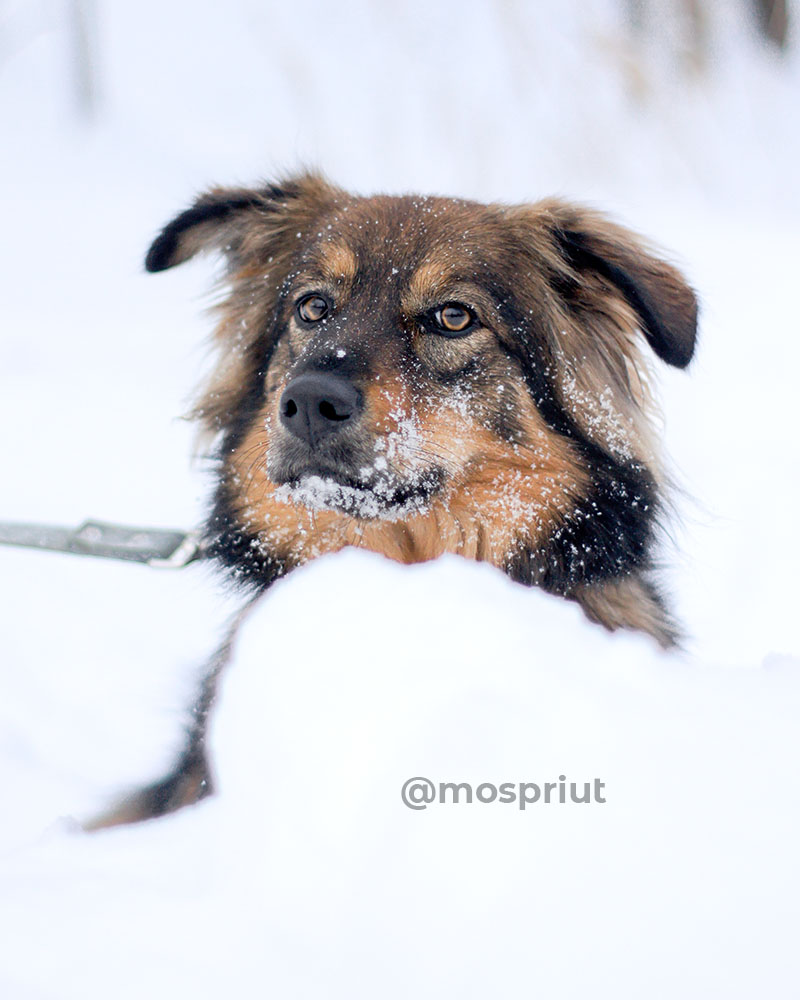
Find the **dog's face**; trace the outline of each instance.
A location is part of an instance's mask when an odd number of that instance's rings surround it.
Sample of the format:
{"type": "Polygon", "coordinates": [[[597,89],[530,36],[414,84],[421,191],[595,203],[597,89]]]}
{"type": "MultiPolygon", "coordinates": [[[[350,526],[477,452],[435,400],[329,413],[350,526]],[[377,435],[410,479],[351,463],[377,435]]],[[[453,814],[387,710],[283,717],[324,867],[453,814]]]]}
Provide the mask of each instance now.
{"type": "Polygon", "coordinates": [[[695,299],[678,272],[652,255],[632,234],[587,211],[553,201],[518,208],[417,197],[352,197],[311,175],[276,188],[212,191],[166,227],[148,255],[148,269],[161,271],[208,247],[226,252],[230,290],[218,332],[221,360],[198,409],[207,429],[218,435],[221,476],[210,533],[217,554],[239,573],[265,583],[311,557],[357,544],[407,563],[450,552],[490,561],[517,578],[563,592],[633,573],[645,565],[659,472],[649,424],[644,341],[667,363],[684,366],[693,353],[696,313],[695,299]]]}
{"type": "Polygon", "coordinates": [[[434,499],[474,480],[477,466],[508,459],[511,446],[528,446],[536,438],[536,412],[525,389],[522,366],[501,343],[508,331],[500,313],[499,290],[491,294],[476,273],[474,254],[479,246],[493,271],[501,272],[502,247],[490,227],[464,236],[471,217],[463,205],[430,202],[427,207],[430,218],[415,208],[411,199],[374,199],[353,203],[323,219],[321,233],[300,256],[297,269],[288,279],[278,321],[280,333],[266,372],[264,401],[246,442],[265,453],[269,482],[291,486],[280,494],[304,499],[310,505],[356,515],[363,520],[396,521],[429,508],[434,499]]]}

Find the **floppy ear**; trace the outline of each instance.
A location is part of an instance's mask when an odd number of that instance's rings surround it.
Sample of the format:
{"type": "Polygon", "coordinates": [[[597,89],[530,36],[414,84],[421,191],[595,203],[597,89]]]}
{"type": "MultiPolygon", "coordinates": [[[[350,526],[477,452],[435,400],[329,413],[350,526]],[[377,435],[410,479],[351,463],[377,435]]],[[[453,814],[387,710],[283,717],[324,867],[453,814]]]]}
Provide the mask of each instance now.
{"type": "Polygon", "coordinates": [[[201,250],[211,249],[223,245],[233,220],[242,213],[257,208],[263,199],[254,191],[217,188],[199,197],[193,205],[168,223],[151,245],[145,260],[146,271],[157,272],[170,268],[187,260],[201,250]]]}
{"type": "Polygon", "coordinates": [[[616,287],[637,315],[642,332],[655,353],[668,364],[681,368],[686,367],[692,358],[696,341],[698,306],[695,294],[679,271],[661,259],[635,234],[591,211],[559,203],[550,203],[548,214],[555,217],[554,233],[564,255],[574,270],[579,274],[591,271],[616,287]]]}
{"type": "Polygon", "coordinates": [[[306,174],[278,185],[266,185],[260,188],[214,188],[199,197],[192,206],[169,222],[152,244],[146,256],[145,265],[147,272],[157,272],[170,268],[189,259],[200,251],[215,250],[237,251],[241,243],[244,224],[260,216],[266,223],[284,206],[305,196],[311,200],[331,189],[322,178],[313,174],[306,174]]]}

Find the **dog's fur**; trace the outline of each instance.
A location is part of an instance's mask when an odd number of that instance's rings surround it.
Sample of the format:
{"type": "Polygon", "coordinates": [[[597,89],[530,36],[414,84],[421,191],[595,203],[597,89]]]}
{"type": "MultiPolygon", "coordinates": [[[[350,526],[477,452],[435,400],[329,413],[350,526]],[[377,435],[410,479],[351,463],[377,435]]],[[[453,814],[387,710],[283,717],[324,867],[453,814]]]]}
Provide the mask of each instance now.
{"type": "MultiPolygon", "coordinates": [[[[210,553],[238,580],[260,591],[294,566],[353,544],[410,564],[449,552],[492,563],[513,579],[577,601],[591,619],[609,628],[641,629],[669,647],[677,634],[652,579],[652,552],[664,485],[653,422],[646,348],[670,365],[686,367],[694,351],[697,311],[695,296],[679,272],[632,233],[592,211],[554,199],[516,207],[431,197],[354,197],[311,174],[255,189],[214,188],[167,225],[147,253],[146,269],[160,272],[209,249],[225,255],[227,290],[216,335],[220,359],[194,410],[220,463],[218,485],[205,536],[210,553]],[[464,332],[445,329],[440,311],[449,304],[470,321],[464,332]],[[323,319],[302,312],[308,296],[323,319]]],[[[205,717],[213,697],[213,673],[202,698],[189,749],[172,777],[145,792],[119,819],[143,818],[198,798],[207,787],[202,747],[205,717]]]]}

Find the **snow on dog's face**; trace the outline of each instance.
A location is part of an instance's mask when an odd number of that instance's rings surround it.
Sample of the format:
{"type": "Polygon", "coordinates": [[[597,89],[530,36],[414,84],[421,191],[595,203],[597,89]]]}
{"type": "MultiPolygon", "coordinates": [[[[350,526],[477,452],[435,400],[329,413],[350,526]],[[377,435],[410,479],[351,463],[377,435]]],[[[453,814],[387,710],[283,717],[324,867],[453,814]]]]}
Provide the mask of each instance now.
{"type": "MultiPolygon", "coordinates": [[[[196,411],[206,430],[217,438],[221,475],[208,531],[212,551],[239,576],[262,584],[320,554],[357,544],[404,562],[424,561],[448,551],[494,563],[516,579],[578,598],[595,618],[614,615],[582,598],[590,590],[607,595],[646,569],[657,497],[658,464],[649,421],[646,370],[641,351],[646,341],[665,362],[684,367],[692,356],[696,317],[695,298],[677,271],[654,256],[636,237],[593,213],[555,200],[514,208],[423,196],[355,198],[312,175],[276,187],[213,190],[167,226],[148,254],[148,270],[163,270],[206,248],[226,253],[228,289],[217,334],[221,358],[196,411]]],[[[639,587],[631,604],[649,599],[639,587]]],[[[648,630],[666,635],[664,623],[648,630]]]]}

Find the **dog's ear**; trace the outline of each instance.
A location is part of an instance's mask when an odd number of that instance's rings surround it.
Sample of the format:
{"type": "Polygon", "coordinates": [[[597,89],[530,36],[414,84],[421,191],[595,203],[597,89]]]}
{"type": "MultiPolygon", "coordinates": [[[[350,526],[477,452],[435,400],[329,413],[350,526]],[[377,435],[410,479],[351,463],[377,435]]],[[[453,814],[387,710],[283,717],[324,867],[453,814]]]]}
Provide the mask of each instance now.
{"type": "Polygon", "coordinates": [[[641,330],[654,352],[666,363],[681,368],[686,367],[692,358],[696,341],[698,306],[695,294],[679,271],[661,259],[634,233],[611,222],[601,215],[579,207],[552,202],[547,205],[547,215],[555,224],[552,230],[563,254],[571,266],[579,275],[591,272],[615,286],[636,314],[641,330]]]}
{"type": "Polygon", "coordinates": [[[191,207],[181,213],[167,224],[149,248],[145,261],[146,270],[150,272],[162,271],[188,260],[198,252],[223,246],[236,218],[249,211],[256,211],[266,198],[254,191],[220,188],[216,188],[200,196],[191,207]]]}
{"type": "Polygon", "coordinates": [[[169,222],[150,246],[145,262],[146,270],[150,272],[162,271],[188,260],[200,251],[221,250],[234,253],[238,250],[246,224],[259,218],[269,225],[281,209],[305,197],[310,200],[332,190],[323,179],[312,173],[278,184],[271,184],[258,188],[214,188],[199,197],[192,205],[169,222]]]}

